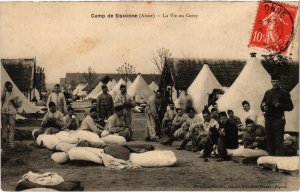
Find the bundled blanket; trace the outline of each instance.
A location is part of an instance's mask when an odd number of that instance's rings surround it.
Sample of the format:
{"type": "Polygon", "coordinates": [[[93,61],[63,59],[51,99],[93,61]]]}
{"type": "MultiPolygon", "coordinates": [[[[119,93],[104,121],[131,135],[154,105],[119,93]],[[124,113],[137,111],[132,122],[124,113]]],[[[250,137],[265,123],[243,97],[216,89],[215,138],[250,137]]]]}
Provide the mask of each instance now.
{"type": "Polygon", "coordinates": [[[61,176],[56,173],[49,173],[51,172],[43,173],[36,173],[29,171],[29,172],[22,176],[22,178],[17,184],[15,191],[24,191],[22,190],[31,191],[79,191],[83,191],[83,187],[82,187],[80,182],[78,181],[64,181],[64,180],[61,176]]]}
{"type": "Polygon", "coordinates": [[[244,146],[239,146],[239,148],[235,149],[227,149],[227,154],[233,156],[242,157],[251,158],[255,158],[263,156],[267,156],[268,155],[267,151],[260,149],[245,149],[244,146]]]}
{"type": "Polygon", "coordinates": [[[290,171],[294,171],[299,170],[299,158],[298,156],[286,157],[265,156],[263,157],[258,158],[257,163],[259,165],[265,164],[269,164],[276,165],[278,169],[290,171]]]}

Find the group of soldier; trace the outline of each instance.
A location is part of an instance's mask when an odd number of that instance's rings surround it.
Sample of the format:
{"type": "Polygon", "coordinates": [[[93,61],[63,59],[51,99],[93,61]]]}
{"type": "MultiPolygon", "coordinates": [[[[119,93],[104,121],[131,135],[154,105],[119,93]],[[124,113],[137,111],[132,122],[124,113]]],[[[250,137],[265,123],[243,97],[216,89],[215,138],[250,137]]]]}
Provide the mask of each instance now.
{"type": "Polygon", "coordinates": [[[289,93],[280,87],[280,77],[276,75],[272,75],[271,81],[273,88],[267,91],[262,99],[261,105],[261,109],[265,117],[263,126],[263,121],[259,121],[258,113],[252,109],[249,102],[245,100],[240,104],[243,108],[243,112],[240,117],[234,116],[233,110],[229,109],[226,111],[219,111],[218,106],[215,102],[211,107],[210,111],[207,106],[197,115],[191,98],[186,92],[178,103],[177,109],[172,101],[169,103],[163,118],[159,118],[159,109],[152,115],[152,111],[148,112],[152,116],[157,116],[157,121],[155,129],[157,134],[150,134],[152,140],[157,142],[160,138],[164,138],[161,144],[166,145],[172,145],[173,141],[178,140],[182,140],[181,145],[176,149],[181,150],[186,148],[187,143],[191,141],[192,145],[189,149],[195,152],[204,150],[200,157],[208,158],[213,153],[217,153],[220,160],[226,160],[230,158],[227,154],[227,149],[237,149],[241,143],[245,148],[252,149],[262,149],[267,150],[270,155],[278,156],[282,156],[286,155],[284,145],[284,132],[285,120],[284,111],[291,111],[294,107],[289,93]]]}

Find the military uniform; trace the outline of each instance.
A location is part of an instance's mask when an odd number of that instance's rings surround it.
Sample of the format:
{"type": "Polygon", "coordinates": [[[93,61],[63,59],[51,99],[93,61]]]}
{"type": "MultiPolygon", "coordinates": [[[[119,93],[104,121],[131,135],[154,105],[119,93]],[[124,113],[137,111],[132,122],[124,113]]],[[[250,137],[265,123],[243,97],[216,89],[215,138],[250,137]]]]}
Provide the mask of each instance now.
{"type": "Polygon", "coordinates": [[[273,88],[267,91],[266,92],[262,101],[261,108],[263,112],[265,112],[265,128],[267,139],[267,150],[270,155],[280,156],[284,156],[284,149],[283,145],[284,137],[284,130],[285,122],[284,111],[291,111],[293,108],[293,104],[289,92],[279,87],[280,88],[273,88]],[[264,105],[268,106],[268,110],[264,111],[264,105]]]}

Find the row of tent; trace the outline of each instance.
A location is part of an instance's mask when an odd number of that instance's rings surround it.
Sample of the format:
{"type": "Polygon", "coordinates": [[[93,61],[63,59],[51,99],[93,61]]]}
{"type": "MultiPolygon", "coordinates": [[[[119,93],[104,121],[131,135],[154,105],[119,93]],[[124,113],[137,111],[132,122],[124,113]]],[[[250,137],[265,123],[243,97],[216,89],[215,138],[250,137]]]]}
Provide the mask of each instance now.
{"type": "MultiPolygon", "coordinates": [[[[230,109],[234,111],[236,116],[240,116],[243,110],[241,102],[245,100],[249,101],[251,108],[257,112],[259,117],[263,117],[263,113],[261,112],[260,105],[264,95],[265,91],[272,88],[271,80],[271,76],[269,74],[264,68],[256,57],[251,57],[240,74],[234,82],[217,101],[218,106],[219,110],[224,111],[230,109]]],[[[202,113],[201,112],[206,104],[207,105],[209,94],[215,89],[224,89],[218,81],[210,69],[208,65],[204,65],[203,67],[195,79],[189,87],[187,91],[193,100],[194,106],[198,113],[202,113]]],[[[298,83],[291,92],[291,97],[294,104],[294,109],[290,112],[286,112],[286,131],[298,132],[299,128],[299,85],[298,83]]],[[[179,105],[178,104],[175,100],[175,105],[179,105]]]]}
{"type": "MultiPolygon", "coordinates": [[[[256,57],[251,57],[240,74],[232,85],[217,102],[220,110],[225,110],[232,109],[238,117],[239,117],[243,110],[241,105],[242,101],[246,100],[250,102],[251,108],[257,112],[261,112],[260,116],[263,115],[260,109],[260,105],[265,92],[272,87],[271,82],[271,78],[268,72],[264,68],[256,57]]],[[[223,89],[222,87],[210,69],[208,65],[204,65],[203,67],[193,82],[188,88],[188,92],[191,96],[194,102],[195,109],[200,113],[201,111],[207,103],[209,94],[215,89],[223,89]]],[[[139,74],[133,83],[127,81],[127,91],[130,96],[134,97],[137,102],[142,98],[146,101],[154,94],[153,90],[157,90],[158,86],[153,82],[148,86],[147,84],[140,74],[139,74]]],[[[294,104],[294,109],[290,112],[286,112],[286,131],[298,131],[299,127],[299,84],[297,84],[291,92],[291,97],[294,104]]],[[[8,81],[12,82],[14,87],[13,92],[20,97],[22,101],[22,105],[19,109],[19,112],[34,113],[40,111],[39,108],[32,104],[16,86],[1,64],[1,88],[3,91],[4,83],[8,81]]],[[[121,78],[117,84],[115,80],[109,82],[107,85],[113,97],[119,92],[120,85],[126,82],[121,78]]],[[[96,99],[101,93],[102,82],[100,82],[90,94],[85,98],[96,99]]],[[[80,94],[86,85],[82,84],[77,86],[73,93],[80,94]]]]}
{"type": "MultiPolygon", "coordinates": [[[[139,74],[136,78],[133,83],[130,80],[126,82],[125,81],[122,77],[117,83],[114,79],[106,84],[108,88],[109,92],[112,96],[114,99],[116,95],[120,93],[120,87],[122,84],[127,86],[127,92],[130,96],[134,97],[137,102],[139,102],[142,98],[145,102],[146,101],[153,95],[155,91],[159,88],[157,84],[153,81],[148,85],[143,78],[141,74],[139,74]]],[[[103,83],[99,81],[99,84],[85,97],[88,99],[96,99],[102,92],[102,87],[103,83]]],[[[73,92],[73,95],[80,92],[79,88],[83,89],[84,88],[80,87],[77,86],[75,90],[73,92]]]]}

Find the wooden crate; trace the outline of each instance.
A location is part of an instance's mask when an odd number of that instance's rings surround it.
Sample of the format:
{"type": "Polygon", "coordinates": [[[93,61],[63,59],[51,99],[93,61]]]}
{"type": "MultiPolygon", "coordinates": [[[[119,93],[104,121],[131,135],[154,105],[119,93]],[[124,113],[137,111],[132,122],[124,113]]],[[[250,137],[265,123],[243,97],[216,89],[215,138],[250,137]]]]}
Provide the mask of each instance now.
{"type": "Polygon", "coordinates": [[[299,176],[299,170],[292,171],[279,169],[277,170],[281,173],[291,174],[289,175],[297,177],[299,176]]]}
{"type": "Polygon", "coordinates": [[[271,169],[272,171],[276,171],[277,169],[277,165],[276,164],[272,164],[264,163],[266,164],[261,164],[259,165],[261,169],[271,169]]]}
{"type": "Polygon", "coordinates": [[[247,165],[256,165],[257,163],[257,159],[259,158],[251,158],[241,157],[233,156],[231,157],[232,161],[242,164],[247,165]]]}

